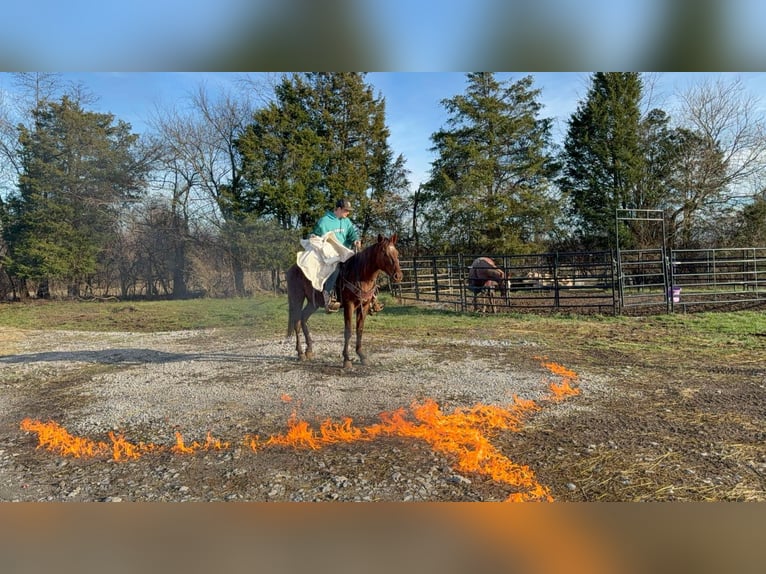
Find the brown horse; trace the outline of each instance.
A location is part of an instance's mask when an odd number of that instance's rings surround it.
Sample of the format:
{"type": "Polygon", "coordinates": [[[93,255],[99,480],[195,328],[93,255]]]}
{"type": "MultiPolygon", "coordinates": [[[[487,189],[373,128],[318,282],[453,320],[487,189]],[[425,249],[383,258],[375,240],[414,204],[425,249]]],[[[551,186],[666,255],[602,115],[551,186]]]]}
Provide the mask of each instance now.
{"type": "Polygon", "coordinates": [[[468,288],[473,294],[473,299],[474,311],[478,311],[477,298],[481,293],[487,298],[490,308],[493,313],[496,311],[493,295],[494,291],[498,290],[505,301],[507,301],[509,286],[509,282],[503,270],[499,268],[491,258],[487,257],[479,257],[474,260],[469,268],[468,283],[468,288]]]}
{"type": "MultiPolygon", "coordinates": [[[[342,266],[337,282],[340,292],[340,299],[344,312],[344,345],[343,350],[344,368],[350,367],[349,342],[352,331],[351,323],[352,317],[356,312],[356,352],[362,365],[367,364],[366,356],[362,350],[362,337],[365,318],[370,309],[370,305],[377,288],[376,280],[381,271],[385,272],[397,283],[403,280],[396,243],[398,235],[394,234],[390,239],[378,234],[377,242],[349,258],[342,266]]],[[[296,351],[300,360],[314,358],[313,345],[308,326],[309,317],[324,303],[321,291],[315,290],[298,265],[294,264],[286,273],[288,291],[289,309],[288,338],[294,334],[296,339],[296,351]],[[305,340],[305,351],[302,347],[300,336],[302,330],[305,340]]]]}

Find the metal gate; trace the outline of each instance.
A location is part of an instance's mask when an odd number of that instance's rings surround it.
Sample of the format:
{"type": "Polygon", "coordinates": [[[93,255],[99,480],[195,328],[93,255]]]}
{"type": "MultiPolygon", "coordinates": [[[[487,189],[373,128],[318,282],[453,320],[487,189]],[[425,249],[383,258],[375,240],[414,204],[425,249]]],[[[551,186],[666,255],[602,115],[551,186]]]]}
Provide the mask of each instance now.
{"type": "Polygon", "coordinates": [[[639,307],[643,306],[660,307],[664,306],[668,312],[672,311],[673,302],[677,297],[671,282],[671,274],[665,233],[664,214],[662,210],[639,209],[616,209],[616,255],[619,301],[620,308],[639,307]],[[629,250],[621,250],[619,242],[619,224],[626,221],[658,222],[661,226],[662,236],[661,245],[653,249],[629,250]]]}

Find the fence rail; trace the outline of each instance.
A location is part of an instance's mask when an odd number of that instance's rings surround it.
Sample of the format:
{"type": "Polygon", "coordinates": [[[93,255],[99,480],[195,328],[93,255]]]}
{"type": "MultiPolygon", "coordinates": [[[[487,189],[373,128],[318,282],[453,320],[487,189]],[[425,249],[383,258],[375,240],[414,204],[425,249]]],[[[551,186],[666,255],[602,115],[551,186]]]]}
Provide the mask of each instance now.
{"type": "Polygon", "coordinates": [[[672,300],[674,306],[681,305],[684,309],[694,306],[736,302],[741,303],[766,302],[766,248],[739,248],[735,249],[675,250],[671,253],[671,283],[679,292],[678,301],[672,300]]]}
{"type": "MultiPolygon", "coordinates": [[[[559,252],[525,255],[489,254],[510,280],[510,290],[506,298],[498,290],[492,293],[493,309],[503,311],[567,311],[584,313],[615,314],[634,312],[638,310],[662,312],[689,311],[713,308],[717,305],[754,302],[766,304],[766,248],[671,250],[668,255],[664,249],[631,250],[590,252],[559,252]]],[[[480,255],[459,254],[447,256],[426,256],[400,259],[404,279],[396,289],[396,295],[402,299],[459,311],[482,311],[491,309],[486,293],[475,295],[467,286],[468,271],[473,260],[480,255]]]]}

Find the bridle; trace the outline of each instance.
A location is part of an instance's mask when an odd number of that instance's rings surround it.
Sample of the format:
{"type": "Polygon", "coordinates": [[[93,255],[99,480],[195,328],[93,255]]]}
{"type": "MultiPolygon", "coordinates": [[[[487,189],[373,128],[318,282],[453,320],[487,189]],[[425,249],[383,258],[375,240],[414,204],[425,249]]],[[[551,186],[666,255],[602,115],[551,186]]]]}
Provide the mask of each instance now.
{"type": "MultiPolygon", "coordinates": [[[[351,282],[345,273],[343,277],[343,283],[355,296],[362,304],[371,301],[378,291],[378,287],[377,282],[373,281],[372,289],[362,289],[359,277],[359,266],[357,260],[355,267],[356,282],[351,282]]],[[[395,259],[389,253],[390,244],[387,240],[379,249],[385,251],[382,255],[387,261],[391,267],[396,268],[395,259]]],[[[388,273],[388,271],[380,267],[380,270],[388,273]]]]}

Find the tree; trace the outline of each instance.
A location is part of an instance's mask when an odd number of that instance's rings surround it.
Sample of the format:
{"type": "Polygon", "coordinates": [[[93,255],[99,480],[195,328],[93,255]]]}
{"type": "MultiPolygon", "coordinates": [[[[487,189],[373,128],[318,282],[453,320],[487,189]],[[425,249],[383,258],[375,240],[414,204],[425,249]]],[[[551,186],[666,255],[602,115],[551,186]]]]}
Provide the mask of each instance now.
{"type": "MultiPolygon", "coordinates": [[[[240,137],[252,114],[253,107],[252,96],[258,88],[252,85],[238,94],[228,90],[212,94],[204,85],[200,85],[195,93],[191,95],[189,107],[183,110],[170,109],[158,111],[152,121],[162,155],[158,171],[163,179],[163,187],[170,190],[174,226],[176,261],[174,265],[177,296],[183,296],[181,291],[188,269],[185,250],[189,241],[189,225],[192,218],[218,229],[221,234],[229,237],[231,229],[241,228],[237,225],[245,218],[248,210],[239,154],[236,149],[236,141],[240,137]],[[192,203],[196,199],[199,208],[192,214],[192,203]]],[[[239,252],[239,246],[246,243],[247,237],[228,243],[229,255],[237,296],[245,296],[244,271],[248,254],[239,252]]]]}
{"type": "Polygon", "coordinates": [[[499,82],[493,73],[472,73],[467,75],[466,93],[441,101],[450,116],[446,127],[431,136],[438,157],[433,163],[429,180],[418,193],[419,208],[429,234],[432,250],[443,251],[451,248],[473,252],[496,252],[523,251],[539,248],[549,236],[558,207],[551,194],[551,182],[557,169],[551,150],[551,120],[540,118],[539,90],[533,88],[533,77],[527,76],[516,82],[499,82]]]}
{"type": "Polygon", "coordinates": [[[569,120],[569,127],[565,141],[563,158],[564,170],[559,183],[569,202],[569,213],[573,216],[575,228],[583,244],[604,249],[615,245],[614,225],[616,209],[636,208],[636,192],[645,169],[640,136],[640,104],[642,85],[639,73],[594,73],[591,79],[591,86],[586,97],[569,120]]]}
{"type": "Polygon", "coordinates": [[[258,217],[275,220],[286,229],[299,229],[305,235],[329,206],[342,197],[348,198],[356,207],[354,218],[363,237],[390,230],[396,223],[396,211],[407,183],[402,158],[394,158],[387,141],[389,133],[385,125],[385,104],[382,98],[375,98],[362,73],[313,73],[284,76],[275,90],[275,100],[255,113],[252,122],[237,143],[249,192],[240,204],[242,208],[258,217]]]}
{"type": "Polygon", "coordinates": [[[20,173],[17,190],[8,197],[3,224],[3,235],[8,247],[7,263],[10,274],[19,278],[39,281],[38,296],[48,297],[48,280],[53,279],[68,280],[71,295],[79,294],[79,285],[86,275],[95,271],[98,255],[107,236],[114,231],[120,203],[138,198],[144,190],[147,164],[137,152],[137,135],[131,133],[129,125],[120,121],[115,124],[113,115],[84,111],[78,102],[65,96],[58,102],[44,102],[33,112],[34,122],[32,126],[19,125],[20,173]]]}
{"type": "Polygon", "coordinates": [[[759,247],[766,246],[766,195],[760,195],[755,198],[753,202],[744,207],[738,215],[732,227],[729,239],[733,245],[741,247],[759,247]]]}
{"type": "Polygon", "coordinates": [[[715,81],[704,81],[693,86],[680,95],[679,121],[676,130],[676,159],[670,180],[666,206],[669,220],[669,236],[674,247],[686,248],[697,247],[705,242],[705,237],[721,235],[714,231],[729,213],[750,196],[748,189],[750,182],[763,180],[766,170],[766,124],[759,112],[760,102],[758,98],[748,95],[741,80],[726,81],[720,78],[715,81]]]}
{"type": "Polygon", "coordinates": [[[192,190],[201,185],[201,175],[199,166],[198,153],[200,149],[197,124],[193,118],[173,110],[158,114],[151,120],[155,131],[153,146],[156,156],[154,164],[157,181],[157,187],[167,192],[169,197],[168,214],[164,231],[171,244],[165,246],[173,255],[171,263],[172,273],[172,298],[181,299],[188,296],[187,278],[190,272],[188,258],[188,245],[192,240],[190,231],[192,190]]]}

